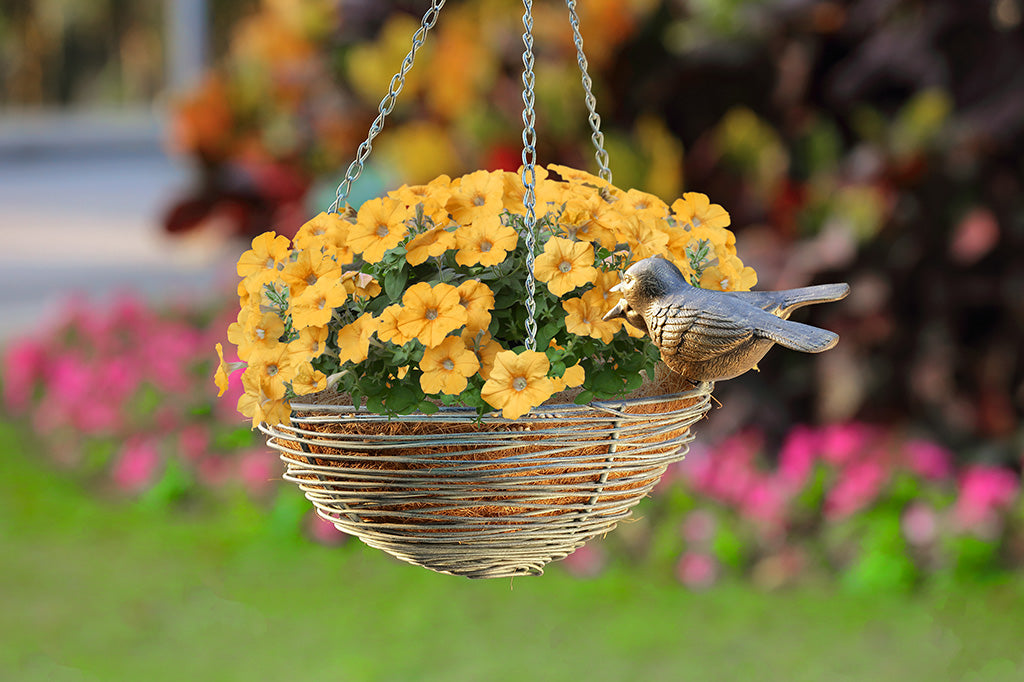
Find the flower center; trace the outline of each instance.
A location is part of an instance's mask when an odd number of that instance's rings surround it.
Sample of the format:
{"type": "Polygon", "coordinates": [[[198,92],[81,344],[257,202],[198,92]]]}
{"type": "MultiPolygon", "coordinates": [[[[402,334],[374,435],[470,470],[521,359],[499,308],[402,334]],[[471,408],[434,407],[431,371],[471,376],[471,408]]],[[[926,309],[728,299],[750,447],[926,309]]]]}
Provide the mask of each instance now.
{"type": "Polygon", "coordinates": [[[489,252],[492,249],[493,245],[491,242],[485,240],[481,242],[480,247],[480,251],[483,253],[489,252]]]}
{"type": "Polygon", "coordinates": [[[318,309],[322,310],[325,308],[326,304],[326,299],[327,298],[323,297],[319,299],[318,298],[317,304],[318,302],[318,309]]]}
{"type": "Polygon", "coordinates": [[[255,335],[258,339],[263,340],[264,340],[266,336],[266,332],[265,329],[257,327],[255,331],[255,335]]]}
{"type": "Polygon", "coordinates": [[[455,367],[454,362],[450,358],[446,358],[442,364],[443,369],[447,371],[452,371],[455,367]]]}
{"type": "Polygon", "coordinates": [[[388,236],[389,232],[388,226],[384,224],[380,224],[376,230],[376,236],[377,236],[382,238],[388,236]]]}
{"type": "Polygon", "coordinates": [[[313,273],[311,273],[307,276],[306,281],[306,283],[311,286],[317,283],[317,276],[313,273]]]}
{"type": "Polygon", "coordinates": [[[472,198],[472,203],[476,206],[483,206],[485,203],[485,198],[482,194],[477,194],[472,198]]]}
{"type": "Polygon", "coordinates": [[[272,257],[268,257],[265,266],[268,269],[275,269],[276,263],[276,262],[272,257]]]}
{"type": "Polygon", "coordinates": [[[431,321],[437,319],[438,315],[438,310],[435,308],[431,308],[426,310],[425,317],[426,319],[431,321]]]}
{"type": "Polygon", "coordinates": [[[276,375],[279,370],[276,365],[270,364],[272,365],[268,365],[266,371],[267,375],[272,377],[276,375]]]}
{"type": "Polygon", "coordinates": [[[514,390],[518,392],[523,390],[528,386],[526,379],[523,377],[515,377],[512,384],[514,390]]]}
{"type": "Polygon", "coordinates": [[[558,269],[563,273],[569,273],[572,269],[572,265],[568,260],[564,260],[559,264],[558,269]]]}

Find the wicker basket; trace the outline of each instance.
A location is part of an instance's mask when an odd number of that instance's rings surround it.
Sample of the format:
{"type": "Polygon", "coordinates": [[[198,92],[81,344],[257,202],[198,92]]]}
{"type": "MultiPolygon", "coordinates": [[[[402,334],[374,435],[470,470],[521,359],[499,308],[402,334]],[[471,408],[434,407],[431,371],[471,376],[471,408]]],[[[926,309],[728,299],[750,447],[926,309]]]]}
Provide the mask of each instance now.
{"type": "Polygon", "coordinates": [[[710,409],[710,385],[666,396],[591,403],[543,405],[515,422],[491,416],[481,418],[471,409],[445,408],[433,415],[413,415],[396,420],[347,406],[307,404],[293,405],[292,426],[262,426],[271,447],[278,450],[287,467],[284,478],[297,484],[321,515],[345,532],[400,559],[439,572],[476,578],[539,575],[547,562],[563,558],[594,536],[609,533],[654,486],[670,464],[683,458],[691,438],[690,427],[710,409]]]}

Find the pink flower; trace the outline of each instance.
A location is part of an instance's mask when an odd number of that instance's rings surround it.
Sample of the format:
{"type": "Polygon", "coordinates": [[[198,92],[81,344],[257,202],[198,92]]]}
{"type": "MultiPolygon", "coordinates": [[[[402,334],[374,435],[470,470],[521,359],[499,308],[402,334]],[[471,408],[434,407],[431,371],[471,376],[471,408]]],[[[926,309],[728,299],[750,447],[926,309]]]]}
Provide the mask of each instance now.
{"type": "Polygon", "coordinates": [[[307,517],[307,529],[313,540],[321,544],[329,546],[338,546],[345,543],[349,537],[347,534],[341,531],[331,522],[323,518],[314,510],[307,517]]]}
{"type": "Polygon", "coordinates": [[[198,479],[205,485],[211,488],[216,488],[226,484],[233,476],[231,461],[222,456],[212,454],[208,454],[199,460],[197,468],[198,479]]]}
{"type": "Polygon", "coordinates": [[[952,461],[953,457],[950,451],[933,442],[919,439],[908,441],[904,447],[904,453],[906,457],[906,462],[910,470],[926,479],[938,481],[948,479],[953,473],[952,461]]]}
{"type": "Polygon", "coordinates": [[[775,482],[768,478],[762,478],[755,482],[748,488],[740,506],[740,511],[745,517],[764,529],[781,530],[785,523],[787,499],[775,482]]]}
{"type": "Polygon", "coordinates": [[[606,554],[597,546],[585,545],[577,549],[563,560],[562,564],[568,572],[577,577],[595,577],[602,572],[607,562],[606,554]]]}
{"type": "Polygon", "coordinates": [[[682,535],[688,545],[705,546],[709,545],[714,536],[717,524],[716,519],[712,513],[702,509],[698,509],[688,514],[685,518],[682,525],[682,535]]]}
{"type": "Polygon", "coordinates": [[[23,340],[10,345],[3,357],[3,391],[5,404],[12,411],[19,412],[27,408],[32,398],[36,383],[43,378],[46,361],[46,351],[42,344],[33,340],[23,340]]]}
{"type": "Polygon", "coordinates": [[[819,434],[807,426],[796,426],[788,434],[779,455],[778,479],[789,492],[796,492],[804,486],[811,471],[821,447],[819,434]]]}
{"type": "Polygon", "coordinates": [[[888,473],[880,457],[872,456],[862,460],[853,462],[840,470],[839,480],[827,494],[825,502],[825,513],[827,517],[834,519],[844,518],[870,504],[875,499],[888,477],[888,473]]]}
{"type": "Polygon", "coordinates": [[[210,434],[207,427],[196,424],[191,424],[183,427],[178,435],[178,449],[182,457],[187,461],[193,462],[199,460],[208,452],[210,444],[210,434]]]}
{"type": "Polygon", "coordinates": [[[954,511],[957,520],[963,528],[974,528],[984,525],[993,519],[997,510],[1012,503],[1018,494],[1020,482],[1017,476],[1010,470],[998,467],[974,465],[968,468],[961,477],[959,494],[954,511]]]}
{"type": "Polygon", "coordinates": [[[821,445],[822,456],[825,460],[839,466],[865,453],[870,444],[878,435],[876,428],[869,425],[856,422],[834,424],[827,427],[821,433],[822,440],[821,445]]]}
{"type": "Polygon", "coordinates": [[[112,477],[115,484],[124,491],[132,493],[140,492],[153,482],[161,458],[156,445],[149,441],[128,442],[122,449],[112,471],[112,477]]]}
{"type": "Polygon", "coordinates": [[[907,507],[901,518],[901,527],[904,536],[911,545],[918,546],[926,546],[934,542],[938,534],[938,519],[935,511],[928,503],[914,502],[907,507]]]}
{"type": "Polygon", "coordinates": [[[719,568],[715,559],[707,554],[695,552],[686,552],[680,558],[676,567],[676,575],[682,584],[694,591],[700,591],[708,589],[717,581],[719,574],[719,568]]]}
{"type": "Polygon", "coordinates": [[[279,477],[278,472],[278,457],[271,451],[264,449],[258,449],[247,453],[241,457],[239,464],[239,475],[243,483],[251,494],[258,496],[266,493],[275,484],[279,477]]]}

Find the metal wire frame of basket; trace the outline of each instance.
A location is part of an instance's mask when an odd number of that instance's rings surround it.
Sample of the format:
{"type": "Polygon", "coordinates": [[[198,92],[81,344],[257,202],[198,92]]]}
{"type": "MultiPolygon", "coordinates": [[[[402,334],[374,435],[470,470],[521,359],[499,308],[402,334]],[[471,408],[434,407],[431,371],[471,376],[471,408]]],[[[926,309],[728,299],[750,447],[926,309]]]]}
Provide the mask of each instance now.
{"type": "Polygon", "coordinates": [[[473,409],[443,408],[438,414],[405,416],[399,421],[348,406],[293,405],[292,426],[261,425],[270,446],[278,451],[287,468],[284,478],[297,484],[321,515],[341,530],[404,561],[447,574],[478,578],[540,575],[548,562],[564,558],[593,537],[609,533],[654,486],[671,463],[682,460],[693,437],[689,428],[709,410],[711,385],[705,384],[687,392],[664,396],[592,403],[543,405],[514,422],[494,416],[479,417],[473,409]]]}

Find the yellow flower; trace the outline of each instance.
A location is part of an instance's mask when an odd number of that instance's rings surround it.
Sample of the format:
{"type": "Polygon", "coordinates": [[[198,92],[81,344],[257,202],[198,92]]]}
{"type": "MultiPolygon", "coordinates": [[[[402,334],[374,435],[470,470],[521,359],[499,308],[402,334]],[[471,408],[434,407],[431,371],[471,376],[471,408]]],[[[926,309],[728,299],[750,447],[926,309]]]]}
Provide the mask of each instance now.
{"type": "Polygon", "coordinates": [[[240,309],[237,322],[228,326],[228,340],[237,346],[239,358],[244,361],[248,361],[253,352],[258,349],[264,349],[275,348],[281,344],[280,339],[284,332],[284,323],[276,312],[259,313],[249,308],[240,309]]]}
{"type": "Polygon", "coordinates": [[[401,316],[403,310],[401,304],[395,304],[385,308],[378,319],[376,332],[378,339],[385,342],[389,342],[399,345],[404,345],[416,337],[404,334],[399,329],[399,324],[401,316]]]}
{"type": "Polygon", "coordinates": [[[654,220],[667,218],[669,211],[668,205],[657,196],[634,189],[629,189],[620,200],[621,204],[628,208],[628,210],[642,220],[654,220]]]}
{"type": "Polygon", "coordinates": [[[326,341],[329,335],[330,329],[327,325],[322,326],[311,326],[298,330],[298,337],[288,343],[288,350],[293,359],[293,363],[299,366],[303,363],[316,358],[324,353],[326,346],[326,341]]]}
{"type": "Polygon", "coordinates": [[[315,370],[309,362],[299,365],[295,378],[291,381],[291,386],[296,395],[305,395],[322,391],[326,388],[326,376],[318,370],[315,370]]]}
{"type": "Polygon", "coordinates": [[[366,312],[358,318],[338,331],[337,338],[339,365],[348,362],[357,364],[367,359],[369,346],[369,337],[373,334],[375,325],[372,314],[366,312]]]}
{"type": "Polygon", "coordinates": [[[554,377],[551,379],[555,386],[555,392],[560,392],[570,388],[575,388],[581,386],[585,380],[585,370],[578,362],[574,365],[567,368],[561,377],[554,377]]]}
{"type": "Polygon", "coordinates": [[[230,369],[223,356],[223,347],[221,343],[216,343],[215,348],[219,359],[219,363],[214,376],[215,385],[219,388],[218,397],[222,396],[228,388],[229,384],[230,369]]]}
{"type": "Polygon", "coordinates": [[[739,258],[733,256],[720,260],[719,265],[713,265],[705,269],[700,280],[700,287],[707,289],[714,289],[724,291],[748,291],[757,283],[757,275],[753,268],[744,266],[739,258]]]}
{"type": "Polygon", "coordinates": [[[694,227],[705,226],[711,228],[723,228],[730,225],[731,219],[723,207],[717,204],[712,204],[706,195],[695,192],[688,192],[672,204],[672,211],[679,223],[683,225],[689,223],[694,227]]]}
{"type": "Polygon", "coordinates": [[[543,253],[537,257],[535,264],[535,272],[537,280],[547,283],[549,290],[558,297],[578,287],[593,281],[598,274],[594,265],[594,249],[592,244],[552,236],[545,245],[543,253]]]}
{"type": "MultiPolygon", "coordinates": [[[[237,266],[237,275],[254,283],[258,286],[276,279],[279,270],[288,259],[291,253],[288,238],[272,232],[266,232],[252,239],[252,249],[243,253],[240,257],[237,266]]],[[[247,287],[251,290],[256,287],[247,287]]]]}
{"type": "Polygon", "coordinates": [[[389,192],[388,196],[395,200],[400,202],[409,210],[410,214],[415,214],[416,205],[422,205],[424,217],[429,217],[438,227],[446,223],[447,211],[445,207],[452,193],[451,186],[451,179],[446,175],[441,175],[425,185],[404,185],[397,189],[389,192]]]}
{"type": "Polygon", "coordinates": [[[469,377],[476,373],[480,365],[474,353],[467,349],[459,337],[449,336],[440,345],[425,350],[419,365],[421,370],[420,385],[424,392],[430,394],[443,393],[451,395],[457,395],[467,388],[469,377]]]}
{"type": "Polygon", "coordinates": [[[262,387],[260,378],[257,374],[246,371],[242,376],[242,381],[244,392],[240,397],[237,404],[237,409],[242,415],[252,418],[252,428],[256,428],[262,421],[272,424],[290,424],[291,405],[282,398],[272,398],[266,395],[262,387]]]}
{"type": "Polygon", "coordinates": [[[372,298],[381,293],[381,285],[369,274],[356,271],[350,271],[343,274],[341,278],[341,282],[348,294],[358,299],[363,299],[372,298]]]}
{"type": "Polygon", "coordinates": [[[462,340],[467,349],[472,350],[480,364],[480,376],[486,380],[490,377],[496,355],[505,349],[486,332],[481,330],[464,330],[462,334],[462,340]]]}
{"type": "Polygon", "coordinates": [[[353,255],[350,249],[345,248],[348,232],[351,224],[335,213],[322,212],[301,226],[293,240],[294,246],[298,249],[318,252],[327,251],[334,255],[339,264],[347,264],[352,262],[353,255]]]}
{"type": "Polygon", "coordinates": [[[439,345],[449,333],[465,325],[468,318],[467,310],[460,304],[459,293],[454,286],[442,282],[432,287],[427,283],[421,282],[407,289],[402,298],[403,309],[398,318],[398,330],[403,336],[416,338],[429,348],[439,345]]]}
{"type": "Polygon", "coordinates": [[[451,196],[446,205],[447,210],[460,225],[466,226],[481,218],[493,218],[498,217],[503,207],[504,178],[501,172],[490,172],[483,169],[458,178],[458,184],[453,183],[451,196]]]}
{"type": "Polygon", "coordinates": [[[576,198],[566,202],[565,208],[559,219],[559,225],[566,234],[571,238],[582,241],[595,242],[610,250],[614,249],[616,242],[616,236],[613,230],[609,229],[605,223],[608,219],[607,205],[600,197],[592,196],[585,199],[576,198]]]}
{"type": "Polygon", "coordinates": [[[565,166],[554,164],[548,164],[547,168],[562,177],[565,181],[577,184],[588,184],[597,187],[604,187],[610,184],[601,178],[581,170],[565,166]]]}
{"type": "Polygon", "coordinates": [[[471,224],[460,227],[455,234],[457,247],[456,262],[464,266],[479,265],[490,266],[497,265],[505,260],[509,251],[514,250],[518,242],[518,236],[513,228],[502,224],[500,216],[495,215],[488,218],[479,220],[471,224]]]}
{"type": "Polygon", "coordinates": [[[502,411],[502,416],[507,419],[517,419],[541,404],[555,393],[555,384],[547,375],[550,368],[550,364],[545,354],[535,351],[524,351],[518,355],[513,351],[502,351],[496,355],[494,365],[481,391],[481,396],[488,404],[502,411]]]}
{"type": "Polygon", "coordinates": [[[456,243],[455,235],[443,227],[436,227],[430,229],[414,238],[408,243],[406,258],[409,263],[414,266],[419,265],[426,261],[428,257],[435,257],[454,247],[456,243]]]}
{"type": "Polygon", "coordinates": [[[341,278],[341,267],[330,254],[318,251],[300,250],[296,258],[285,266],[281,274],[282,281],[289,286],[289,298],[293,301],[303,293],[306,288],[314,285],[323,280],[330,285],[341,278]]]}
{"type": "Polygon", "coordinates": [[[356,224],[350,228],[347,239],[347,245],[356,253],[362,254],[363,260],[369,263],[378,263],[383,257],[385,252],[397,246],[407,234],[408,228],[405,222],[409,216],[408,210],[399,202],[389,198],[379,198],[366,201],[359,210],[356,224]]]}
{"type": "Polygon", "coordinates": [[[620,328],[621,322],[617,320],[604,321],[602,318],[609,308],[595,305],[594,297],[573,298],[562,301],[562,306],[567,314],[565,319],[566,329],[571,333],[581,336],[587,336],[600,339],[604,343],[610,343],[613,339],[615,332],[620,328]]]}
{"type": "Polygon", "coordinates": [[[486,330],[490,324],[491,316],[490,311],[494,309],[495,301],[493,291],[485,284],[476,280],[466,280],[457,289],[461,305],[467,310],[466,329],[471,331],[478,330],[486,330]]]}
{"type": "MultiPolygon", "coordinates": [[[[524,202],[525,188],[522,181],[522,167],[516,172],[502,172],[503,194],[502,204],[503,208],[511,212],[520,214],[524,213],[524,202]]],[[[547,203],[560,198],[562,191],[559,187],[561,183],[546,180],[548,173],[542,166],[535,166],[536,183],[535,188],[536,214],[541,215],[547,211],[547,203]]]]}
{"type": "Polygon", "coordinates": [[[303,289],[299,295],[291,298],[289,308],[292,318],[293,327],[300,330],[310,327],[323,327],[330,322],[334,309],[339,307],[348,299],[348,294],[342,282],[334,278],[325,278],[319,280],[314,284],[303,289]]]}
{"type": "Polygon", "coordinates": [[[296,369],[286,344],[280,344],[271,348],[258,348],[251,354],[245,374],[258,379],[261,392],[271,399],[280,399],[284,397],[287,382],[291,381],[295,377],[296,369]]]}
{"type": "Polygon", "coordinates": [[[618,225],[618,234],[620,239],[629,245],[633,262],[652,256],[666,254],[669,236],[667,232],[667,221],[663,220],[653,222],[640,220],[636,216],[631,216],[618,225]]]}

